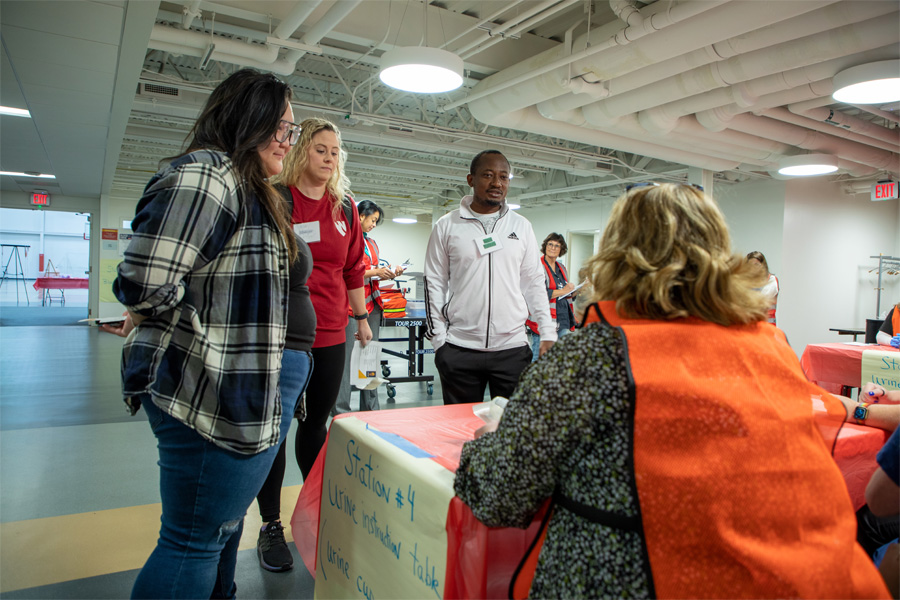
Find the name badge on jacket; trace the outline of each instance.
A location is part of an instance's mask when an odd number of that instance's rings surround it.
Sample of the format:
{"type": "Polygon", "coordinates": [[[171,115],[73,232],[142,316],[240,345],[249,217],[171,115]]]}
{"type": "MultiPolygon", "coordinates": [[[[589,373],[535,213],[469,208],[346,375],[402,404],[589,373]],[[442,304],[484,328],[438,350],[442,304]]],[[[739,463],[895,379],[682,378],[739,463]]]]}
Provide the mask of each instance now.
{"type": "Polygon", "coordinates": [[[502,243],[499,235],[495,234],[490,234],[474,239],[480,255],[483,256],[501,249],[502,247],[502,243]]]}
{"type": "Polygon", "coordinates": [[[311,221],[313,222],[298,223],[293,225],[293,231],[307,243],[319,242],[321,240],[319,222],[317,221],[311,221]]]}

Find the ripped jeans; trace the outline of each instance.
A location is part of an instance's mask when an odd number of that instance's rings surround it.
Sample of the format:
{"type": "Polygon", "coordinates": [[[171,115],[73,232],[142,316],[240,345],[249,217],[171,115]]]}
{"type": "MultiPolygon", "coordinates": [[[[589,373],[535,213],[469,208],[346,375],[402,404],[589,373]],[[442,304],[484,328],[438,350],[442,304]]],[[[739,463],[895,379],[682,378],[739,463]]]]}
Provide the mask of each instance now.
{"type": "MultiPolygon", "coordinates": [[[[243,455],[223,449],[200,437],[195,431],[156,407],[148,396],[142,403],[158,442],[162,507],[161,527],[157,545],[137,577],[132,592],[132,598],[236,598],[234,574],[245,514],[259,491],[272,465],[280,444],[254,455],[243,455]]],[[[285,393],[283,381],[281,439],[285,439],[291,423],[298,394],[285,393]]],[[[302,353],[306,360],[305,367],[309,369],[308,354],[302,353]]]]}

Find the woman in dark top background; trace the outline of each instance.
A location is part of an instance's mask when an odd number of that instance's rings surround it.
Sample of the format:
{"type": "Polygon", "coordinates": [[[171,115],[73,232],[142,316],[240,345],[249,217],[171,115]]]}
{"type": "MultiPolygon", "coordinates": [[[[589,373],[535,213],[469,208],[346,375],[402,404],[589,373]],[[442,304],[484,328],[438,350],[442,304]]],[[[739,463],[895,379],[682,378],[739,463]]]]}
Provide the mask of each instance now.
{"type": "MultiPolygon", "coordinates": [[[[310,297],[307,281],[312,271],[313,261],[309,246],[297,235],[298,258],[291,266],[289,277],[288,321],[285,342],[285,358],[281,372],[282,390],[298,388],[299,392],[295,414],[301,420],[305,418],[305,403],[302,399],[314,366],[311,350],[316,335],[316,315],[310,297]],[[290,367],[296,361],[290,360],[293,354],[301,355],[309,364],[309,369],[294,369],[290,367]]],[[[277,478],[267,478],[257,496],[257,500],[263,525],[258,537],[257,552],[260,564],[266,570],[278,572],[291,569],[293,564],[292,555],[286,543],[280,518],[282,480],[277,478]]],[[[271,470],[284,473],[286,460],[286,440],[281,443],[271,470]]]]}

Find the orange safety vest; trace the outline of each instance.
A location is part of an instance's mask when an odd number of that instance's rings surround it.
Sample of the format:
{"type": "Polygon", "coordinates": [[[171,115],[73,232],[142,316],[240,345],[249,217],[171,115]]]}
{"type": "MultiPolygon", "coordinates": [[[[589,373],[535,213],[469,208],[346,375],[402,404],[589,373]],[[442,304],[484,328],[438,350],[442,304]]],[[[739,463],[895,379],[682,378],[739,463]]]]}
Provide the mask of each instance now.
{"type": "MultiPolygon", "coordinates": [[[[871,561],[856,541],[856,520],[844,480],[830,453],[846,412],[837,399],[806,380],[782,331],[766,323],[724,327],[694,318],[666,321],[623,318],[616,313],[614,301],[589,307],[585,323],[604,321],[623,331],[633,400],[633,471],[639,502],[638,519],[621,517],[623,527],[642,533],[654,596],[672,598],[798,597],[803,598],[887,598],[887,589],[871,561]]],[[[515,597],[526,597],[532,579],[523,567],[509,589],[515,597]]]]}
{"type": "MultiPolygon", "coordinates": [[[[540,259],[547,274],[549,285],[551,291],[559,289],[555,280],[554,274],[546,263],[544,255],[540,259]]],[[[557,298],[551,298],[549,301],[550,315],[555,325],[557,321],[557,298]]],[[[526,322],[527,327],[535,334],[539,335],[538,324],[529,318],[526,322]]],[[[568,278],[565,266],[557,261],[557,264],[560,268],[561,273],[565,282],[568,283],[568,278]]],[[[570,326],[570,330],[574,332],[574,324],[570,326]]]]}
{"type": "Polygon", "coordinates": [[[900,302],[894,308],[893,312],[892,321],[892,336],[900,335],[900,302]]]}

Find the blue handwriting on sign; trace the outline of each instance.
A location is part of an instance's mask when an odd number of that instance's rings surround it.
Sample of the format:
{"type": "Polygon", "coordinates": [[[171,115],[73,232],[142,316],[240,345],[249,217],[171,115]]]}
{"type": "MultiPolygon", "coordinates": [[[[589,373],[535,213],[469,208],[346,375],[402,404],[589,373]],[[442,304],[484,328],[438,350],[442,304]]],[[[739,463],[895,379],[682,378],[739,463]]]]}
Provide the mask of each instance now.
{"type": "Polygon", "coordinates": [[[326,543],[326,559],[329,564],[335,566],[339,572],[343,574],[348,581],[350,579],[349,572],[350,566],[350,562],[343,557],[340,553],[341,552],[340,548],[335,548],[331,545],[331,541],[329,539],[326,543]]]}
{"type": "Polygon", "coordinates": [[[419,559],[417,555],[417,542],[413,551],[409,553],[412,558],[412,569],[413,575],[419,579],[424,584],[434,593],[437,598],[442,598],[439,591],[440,583],[436,576],[436,568],[433,564],[429,565],[429,559],[426,555],[424,565],[419,559]]]}
{"type": "Polygon", "coordinates": [[[354,524],[358,524],[356,513],[356,504],[353,500],[348,491],[344,489],[340,489],[336,484],[333,485],[330,478],[328,480],[328,496],[330,505],[345,513],[353,520],[354,524]]]}
{"type": "Polygon", "coordinates": [[[362,459],[356,447],[356,440],[350,439],[347,445],[347,457],[348,461],[345,465],[345,473],[349,476],[357,479],[362,486],[373,492],[376,496],[384,499],[386,503],[390,503],[391,489],[378,480],[374,473],[375,467],[372,466],[373,455],[369,453],[366,462],[362,464],[362,459]]]}
{"type": "Polygon", "coordinates": [[[393,554],[399,561],[402,542],[393,540],[391,536],[390,527],[386,522],[383,526],[378,521],[375,511],[370,515],[363,511],[363,528],[371,535],[378,538],[379,542],[393,554]]]}
{"type": "Polygon", "coordinates": [[[883,365],[882,370],[900,370],[900,363],[897,359],[892,357],[885,356],[881,358],[883,365]]]}
{"type": "MultiPolygon", "coordinates": [[[[415,490],[409,484],[406,494],[405,501],[408,503],[410,512],[410,521],[414,521],[415,490]]],[[[402,509],[404,505],[404,493],[398,488],[395,496],[397,508],[402,509]]]]}
{"type": "Polygon", "coordinates": [[[364,595],[367,600],[375,600],[374,593],[372,588],[368,586],[366,582],[361,576],[357,576],[357,585],[358,591],[364,595]]]}

